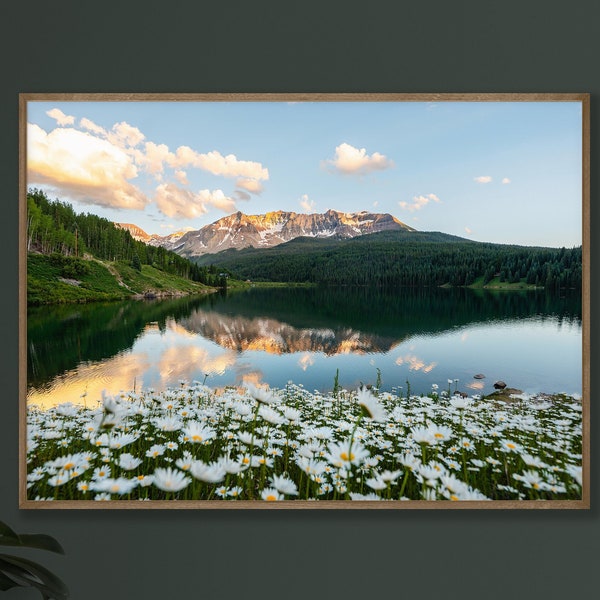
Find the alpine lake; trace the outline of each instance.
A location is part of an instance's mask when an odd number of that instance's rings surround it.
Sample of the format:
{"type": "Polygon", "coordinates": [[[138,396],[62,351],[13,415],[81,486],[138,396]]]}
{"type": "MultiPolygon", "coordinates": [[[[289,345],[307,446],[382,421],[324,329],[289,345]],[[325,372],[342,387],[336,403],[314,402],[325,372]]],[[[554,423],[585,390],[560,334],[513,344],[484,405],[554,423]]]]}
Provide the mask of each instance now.
{"type": "Polygon", "coordinates": [[[198,381],[215,388],[265,383],[281,390],[291,381],[311,392],[332,390],[336,376],[340,387],[353,391],[362,385],[376,385],[400,395],[430,393],[433,388],[483,395],[491,394],[498,379],[525,393],[553,393],[582,394],[582,321],[581,294],[569,289],[557,295],[541,291],[495,291],[454,288],[395,289],[308,287],[278,288],[253,287],[248,290],[166,300],[152,300],[35,307],[27,311],[27,403],[47,407],[66,402],[97,407],[104,389],[109,395],[132,390],[163,390],[198,381]]]}

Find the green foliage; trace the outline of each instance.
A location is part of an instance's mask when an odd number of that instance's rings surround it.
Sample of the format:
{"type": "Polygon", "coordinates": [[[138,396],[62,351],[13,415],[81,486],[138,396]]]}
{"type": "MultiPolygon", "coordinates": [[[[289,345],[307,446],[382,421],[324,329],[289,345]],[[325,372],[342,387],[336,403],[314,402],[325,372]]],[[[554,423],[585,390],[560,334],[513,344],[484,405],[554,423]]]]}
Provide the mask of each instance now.
{"type": "Polygon", "coordinates": [[[217,287],[222,283],[215,269],[199,266],[180,256],[163,248],[152,247],[133,239],[129,232],[116,226],[109,220],[90,214],[77,214],[69,204],[58,201],[51,201],[39,189],[28,192],[27,248],[30,252],[28,256],[28,304],[38,304],[122,299],[132,295],[159,290],[173,290],[186,293],[197,292],[205,285],[217,287]]]}
{"type": "Polygon", "coordinates": [[[481,278],[484,286],[498,275],[501,282],[514,284],[522,281],[552,290],[563,288],[580,288],[582,280],[582,247],[567,249],[528,247],[475,242],[440,233],[399,231],[378,233],[340,241],[300,238],[270,249],[250,249],[228,251],[205,258],[221,268],[228,268],[237,278],[258,281],[283,281],[338,285],[401,287],[443,286],[470,286],[481,278]]]}
{"type": "Polygon", "coordinates": [[[200,266],[164,248],[149,246],[140,241],[135,240],[127,230],[118,227],[107,219],[91,214],[77,214],[70,204],[56,200],[51,202],[42,191],[34,189],[29,191],[27,198],[28,211],[27,228],[27,243],[28,251],[36,250],[44,254],[57,253],[64,256],[81,256],[88,254],[105,261],[126,261],[139,271],[143,265],[150,265],[167,273],[208,285],[218,284],[214,277],[210,278],[209,269],[200,266]]]}
{"type": "Polygon", "coordinates": [[[56,252],[49,256],[51,264],[59,268],[61,273],[62,277],[75,279],[76,278],[84,276],[90,273],[90,267],[88,262],[76,257],[63,255],[56,252]]]}
{"type": "Polygon", "coordinates": [[[142,268],[139,256],[136,251],[133,256],[132,261],[132,267],[140,273],[142,268]]]}
{"type": "MultiPolygon", "coordinates": [[[[44,600],[66,600],[69,596],[68,588],[58,577],[39,564],[19,556],[0,554],[0,591],[5,591],[17,587],[31,587],[39,591],[44,600]]],[[[57,553],[64,554],[64,550],[56,540],[50,536],[43,534],[16,534],[6,523],[0,522],[0,546],[6,546],[20,548],[42,549],[57,553]]]]}

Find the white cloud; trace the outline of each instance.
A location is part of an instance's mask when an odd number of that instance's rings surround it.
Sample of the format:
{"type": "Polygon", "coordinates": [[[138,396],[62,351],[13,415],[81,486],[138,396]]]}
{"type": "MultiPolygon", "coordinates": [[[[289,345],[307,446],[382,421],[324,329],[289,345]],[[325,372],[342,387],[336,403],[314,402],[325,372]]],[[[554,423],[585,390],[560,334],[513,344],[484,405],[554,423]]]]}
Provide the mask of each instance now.
{"type": "Polygon", "coordinates": [[[472,231],[469,227],[465,226],[465,232],[470,235],[471,233],[472,235],[472,231]]]}
{"type": "Polygon", "coordinates": [[[509,184],[511,183],[511,179],[510,179],[506,177],[505,176],[502,180],[502,184],[509,184]]]}
{"type": "Polygon", "coordinates": [[[309,199],[308,195],[306,194],[305,194],[301,196],[300,200],[300,204],[303,209],[308,213],[310,213],[314,211],[316,205],[315,201],[309,199]]]}
{"type": "Polygon", "coordinates": [[[136,152],[136,162],[148,172],[156,176],[164,172],[164,162],[173,156],[168,147],[164,144],[156,144],[153,142],[146,142],[144,146],[144,152],[136,152]]]}
{"type": "Polygon", "coordinates": [[[210,206],[226,212],[236,211],[236,200],[250,200],[250,194],[261,194],[264,181],[269,179],[269,171],[259,162],[240,160],[233,154],[223,156],[217,151],[200,153],[187,146],[181,146],[173,153],[167,145],[148,141],[140,129],[124,121],[116,123],[107,130],[85,117],[78,120],[77,127],[67,128],[62,125],[75,125],[75,117],[66,115],[56,107],[46,113],[60,124],[48,133],[36,125],[28,124],[28,183],[47,185],[66,197],[84,203],[116,208],[141,209],[153,201],[131,182],[142,173],[151,174],[160,184],[156,190],[155,199],[159,208],[164,214],[178,218],[192,218],[204,213],[210,206]],[[184,187],[189,185],[186,167],[201,169],[218,176],[236,179],[237,190],[227,197],[222,190],[203,190],[195,194],[184,187]]]}
{"type": "Polygon", "coordinates": [[[379,201],[374,201],[373,203],[373,207],[378,207],[379,203],[379,201]]]}
{"type": "Polygon", "coordinates": [[[206,213],[210,206],[217,208],[225,212],[235,212],[235,202],[232,198],[226,197],[222,190],[217,190],[211,191],[207,189],[202,190],[195,194],[189,190],[183,189],[173,183],[169,183],[159,185],[156,190],[155,200],[160,211],[168,217],[178,219],[189,219],[194,218],[206,213]]]}
{"type": "Polygon", "coordinates": [[[124,121],[119,123],[114,124],[111,131],[108,135],[109,140],[116,145],[124,147],[134,147],[141,143],[145,138],[144,134],[136,127],[130,125],[124,121]]]}
{"type": "Polygon", "coordinates": [[[218,189],[212,192],[206,189],[200,191],[199,194],[200,198],[207,203],[224,212],[229,213],[235,212],[237,210],[235,202],[232,198],[225,196],[222,190],[218,189]]]}
{"type": "Polygon", "coordinates": [[[424,195],[414,196],[411,202],[402,201],[398,203],[401,208],[410,212],[420,210],[432,201],[440,204],[441,201],[436,194],[430,193],[431,194],[424,195]]]}
{"type": "Polygon", "coordinates": [[[56,120],[57,124],[60,126],[73,125],[75,121],[75,117],[70,115],[65,115],[59,108],[55,108],[45,112],[48,116],[56,120]]]}
{"type": "Polygon", "coordinates": [[[269,179],[268,169],[264,168],[261,163],[250,161],[238,160],[236,156],[232,154],[225,156],[221,155],[217,150],[202,154],[195,151],[187,146],[180,146],[176,151],[175,155],[170,161],[170,165],[174,167],[184,168],[190,166],[202,169],[216,175],[228,177],[238,177],[260,181],[269,179]]]}
{"type": "Polygon", "coordinates": [[[183,189],[172,183],[160,184],[156,189],[155,200],[160,211],[165,215],[171,218],[179,219],[186,218],[194,218],[206,213],[208,209],[205,204],[199,197],[189,190],[183,189]]]}
{"type": "Polygon", "coordinates": [[[236,186],[254,194],[260,194],[263,190],[263,186],[259,181],[255,179],[245,178],[241,178],[236,181],[236,186]]]}
{"type": "Polygon", "coordinates": [[[474,181],[478,182],[476,183],[486,184],[491,182],[492,181],[492,177],[490,176],[484,175],[486,176],[479,176],[474,178],[474,181]]]}
{"type": "Polygon", "coordinates": [[[365,174],[379,170],[384,170],[393,166],[393,162],[383,155],[375,151],[372,155],[368,155],[365,148],[358,149],[345,142],[336,147],[334,159],[325,161],[325,164],[330,165],[340,172],[346,174],[365,174]]]}
{"type": "Polygon", "coordinates": [[[91,132],[103,137],[107,137],[107,131],[103,128],[92,121],[84,117],[80,119],[79,123],[80,127],[84,128],[91,132]]]}
{"type": "Polygon", "coordinates": [[[138,188],[128,181],[138,176],[137,168],[128,154],[108,141],[75,129],[57,128],[48,134],[36,124],[28,124],[27,145],[27,154],[28,184],[44,184],[59,190],[71,199],[84,203],[116,208],[143,209],[150,201],[138,188]]]}
{"type": "Polygon", "coordinates": [[[175,178],[183,185],[188,185],[189,183],[187,178],[187,174],[185,171],[181,170],[176,170],[174,174],[175,178]]]}

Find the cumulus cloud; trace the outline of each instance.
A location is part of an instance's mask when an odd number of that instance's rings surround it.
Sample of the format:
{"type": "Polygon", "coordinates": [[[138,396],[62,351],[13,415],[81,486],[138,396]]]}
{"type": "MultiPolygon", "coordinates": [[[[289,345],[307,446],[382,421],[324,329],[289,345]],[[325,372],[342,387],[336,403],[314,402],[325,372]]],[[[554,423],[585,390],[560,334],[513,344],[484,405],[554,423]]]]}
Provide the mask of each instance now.
{"type": "Polygon", "coordinates": [[[300,200],[300,204],[301,206],[305,211],[309,213],[314,211],[316,205],[315,201],[309,199],[308,195],[306,194],[305,194],[301,196],[300,200]]]}
{"type": "Polygon", "coordinates": [[[183,185],[188,185],[189,183],[187,178],[187,174],[185,171],[181,170],[176,170],[174,173],[175,178],[183,185]]]}
{"type": "Polygon", "coordinates": [[[325,164],[344,174],[366,174],[374,171],[387,169],[393,166],[393,162],[383,155],[377,152],[368,155],[365,148],[358,149],[344,142],[335,148],[335,158],[325,161],[325,164]]]}
{"type": "Polygon", "coordinates": [[[203,154],[187,146],[181,146],[172,152],[167,145],[148,140],[140,129],[124,121],[118,122],[106,129],[85,117],[78,120],[75,127],[75,117],[66,115],[57,107],[46,113],[59,124],[48,133],[37,125],[28,124],[28,184],[46,184],[65,197],[84,203],[116,208],[142,209],[153,200],[164,214],[177,218],[192,218],[204,213],[211,207],[227,212],[236,210],[235,201],[250,199],[250,194],[260,194],[263,190],[263,182],[269,179],[268,169],[259,162],[240,160],[233,154],[223,155],[215,150],[203,154]],[[205,190],[195,193],[189,190],[188,167],[203,170],[217,176],[236,179],[237,190],[227,197],[222,190],[205,190]],[[156,190],[154,199],[148,198],[132,181],[144,172],[161,184],[156,190]]]}
{"type": "Polygon", "coordinates": [[[269,179],[268,169],[264,168],[261,163],[250,161],[238,160],[236,156],[232,154],[224,156],[217,151],[213,151],[206,153],[199,153],[187,146],[178,147],[174,156],[169,162],[171,167],[184,168],[191,166],[207,171],[215,175],[229,177],[237,177],[261,181],[269,179]]]}
{"type": "Polygon", "coordinates": [[[254,179],[245,178],[241,178],[236,181],[236,186],[245,190],[253,194],[260,194],[263,190],[263,185],[258,180],[254,179]]]}
{"type": "Polygon", "coordinates": [[[479,176],[474,178],[474,182],[475,180],[477,183],[486,184],[491,182],[492,181],[492,177],[487,175],[483,176],[479,176]]]}
{"type": "Polygon", "coordinates": [[[80,119],[79,123],[80,127],[81,127],[95,134],[105,137],[107,136],[107,131],[103,128],[92,121],[84,117],[80,119]]]}
{"type": "Polygon", "coordinates": [[[173,183],[166,183],[158,186],[156,190],[155,200],[160,211],[165,215],[171,218],[180,219],[189,219],[194,218],[206,213],[211,205],[225,212],[231,212],[235,211],[235,202],[232,198],[226,197],[222,190],[217,190],[211,191],[207,189],[202,190],[195,194],[189,190],[181,188],[173,183]]]}
{"type": "Polygon", "coordinates": [[[56,121],[59,126],[72,125],[75,123],[75,117],[70,115],[65,115],[59,108],[55,108],[45,112],[48,116],[56,120],[56,121]]]}
{"type": "Polygon", "coordinates": [[[218,189],[214,191],[205,190],[200,190],[199,195],[205,202],[222,211],[227,213],[236,212],[236,205],[234,200],[230,197],[225,196],[222,190],[218,189]]]}
{"type": "Polygon", "coordinates": [[[420,210],[431,202],[441,203],[441,201],[436,194],[430,193],[431,194],[414,196],[411,202],[402,201],[398,203],[401,208],[410,212],[420,210]]]}
{"type": "Polygon", "coordinates": [[[163,144],[156,144],[153,142],[146,142],[144,146],[144,152],[136,153],[136,162],[148,172],[156,176],[162,174],[164,170],[164,162],[168,160],[172,156],[167,145],[163,144]]]}
{"type": "Polygon", "coordinates": [[[469,227],[465,226],[465,232],[470,235],[471,233],[472,235],[472,231],[469,227]]]}
{"type": "Polygon", "coordinates": [[[502,180],[502,184],[509,184],[511,183],[511,179],[507,178],[509,177],[504,177],[502,180]]]}
{"type": "Polygon", "coordinates": [[[28,124],[27,151],[27,162],[28,184],[44,184],[60,190],[70,198],[84,203],[116,208],[143,209],[150,200],[135,186],[128,181],[138,176],[137,168],[128,154],[108,141],[78,130],[69,128],[57,128],[48,133],[36,124],[28,124]]]}
{"type": "Polygon", "coordinates": [[[130,125],[124,121],[114,124],[110,133],[108,133],[108,139],[116,145],[124,147],[134,147],[141,143],[145,138],[144,134],[136,127],[130,125]]]}

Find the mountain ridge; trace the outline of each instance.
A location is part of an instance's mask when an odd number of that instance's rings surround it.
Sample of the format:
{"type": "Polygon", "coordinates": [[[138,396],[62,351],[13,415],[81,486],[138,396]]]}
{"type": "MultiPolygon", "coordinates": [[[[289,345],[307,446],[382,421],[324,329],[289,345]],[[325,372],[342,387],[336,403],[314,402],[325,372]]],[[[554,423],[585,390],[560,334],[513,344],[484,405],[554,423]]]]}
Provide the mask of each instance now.
{"type": "Polygon", "coordinates": [[[351,213],[329,210],[324,213],[298,213],[291,211],[273,211],[257,215],[250,215],[237,211],[197,230],[185,232],[179,232],[166,236],[150,235],[134,224],[120,223],[116,224],[129,231],[134,238],[151,245],[163,247],[187,258],[194,258],[207,254],[215,254],[227,249],[260,248],[270,248],[300,237],[319,238],[347,239],[384,231],[402,231],[411,232],[416,231],[389,213],[373,213],[365,211],[351,213]]]}

